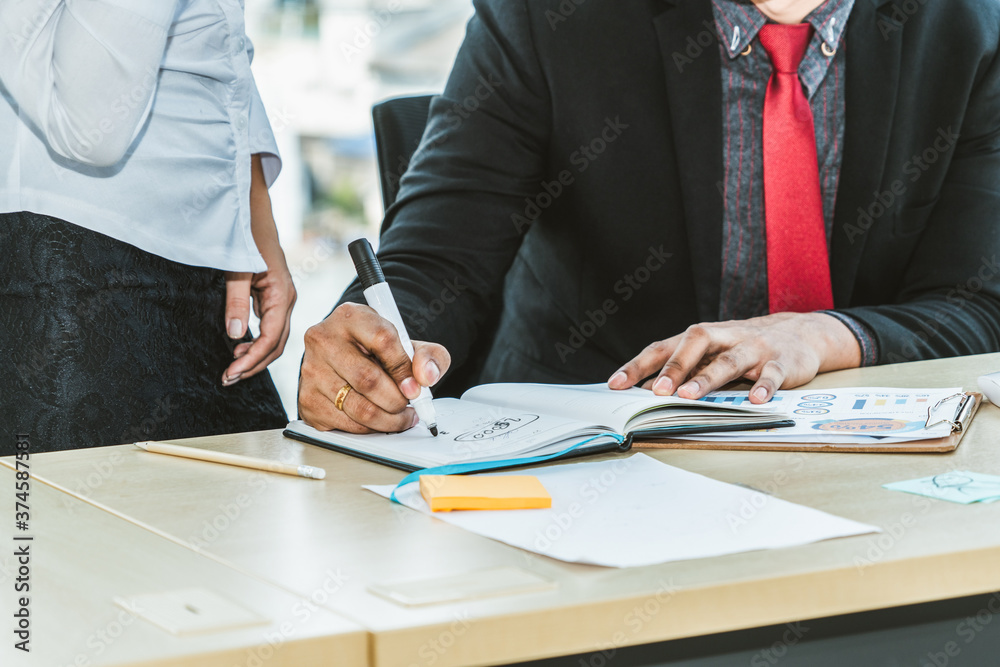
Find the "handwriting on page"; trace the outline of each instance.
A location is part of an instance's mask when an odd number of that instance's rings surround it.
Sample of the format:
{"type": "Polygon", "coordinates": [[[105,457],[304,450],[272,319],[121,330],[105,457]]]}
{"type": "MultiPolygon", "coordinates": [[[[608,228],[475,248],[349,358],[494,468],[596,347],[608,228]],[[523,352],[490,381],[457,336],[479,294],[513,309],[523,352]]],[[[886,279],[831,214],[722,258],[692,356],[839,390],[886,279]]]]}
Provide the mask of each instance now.
{"type": "Polygon", "coordinates": [[[493,439],[502,436],[508,436],[513,432],[539,419],[538,415],[527,414],[516,417],[504,417],[496,420],[486,425],[466,432],[453,438],[457,442],[475,442],[493,439]]]}

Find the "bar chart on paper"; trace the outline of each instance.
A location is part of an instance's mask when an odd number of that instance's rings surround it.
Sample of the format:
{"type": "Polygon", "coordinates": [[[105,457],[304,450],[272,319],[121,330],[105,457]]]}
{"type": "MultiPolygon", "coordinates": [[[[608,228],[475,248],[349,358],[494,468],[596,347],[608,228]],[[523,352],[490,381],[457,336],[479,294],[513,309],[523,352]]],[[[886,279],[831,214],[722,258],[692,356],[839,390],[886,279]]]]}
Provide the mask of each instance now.
{"type": "Polygon", "coordinates": [[[891,409],[897,406],[913,406],[925,409],[930,405],[928,395],[920,395],[906,396],[896,395],[891,397],[880,396],[870,397],[855,397],[854,403],[851,409],[855,411],[859,411],[875,409],[891,409]]]}
{"type": "MultiPolygon", "coordinates": [[[[746,404],[751,405],[748,394],[744,393],[738,395],[734,392],[718,392],[699,399],[703,402],[732,405],[737,407],[746,404]]],[[[783,401],[783,396],[775,396],[770,402],[771,404],[783,401]]]]}

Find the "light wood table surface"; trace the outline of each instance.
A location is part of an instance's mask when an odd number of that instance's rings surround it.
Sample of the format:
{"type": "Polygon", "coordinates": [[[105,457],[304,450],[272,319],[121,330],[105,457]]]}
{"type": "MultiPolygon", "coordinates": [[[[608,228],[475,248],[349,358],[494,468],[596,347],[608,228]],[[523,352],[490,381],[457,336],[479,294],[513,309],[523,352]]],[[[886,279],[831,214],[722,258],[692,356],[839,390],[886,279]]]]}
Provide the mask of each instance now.
{"type": "Polygon", "coordinates": [[[4,667],[139,666],[231,667],[237,665],[280,667],[327,666],[336,655],[336,665],[366,666],[368,635],[361,627],[279,587],[242,573],[35,480],[31,483],[29,531],[15,530],[13,513],[14,473],[6,467],[0,467],[0,483],[10,515],[0,518],[0,614],[6,620],[0,662],[4,667]],[[115,598],[175,592],[192,588],[205,589],[256,614],[263,622],[236,629],[174,635],[115,604],[115,598]],[[14,649],[11,631],[16,599],[28,596],[31,625],[30,653],[14,649]],[[22,572],[13,552],[21,546],[28,546],[30,575],[22,572]],[[19,576],[30,585],[30,591],[15,593],[14,586],[19,576]],[[28,534],[32,541],[14,541],[28,534]]]}
{"type": "MultiPolygon", "coordinates": [[[[305,597],[333,572],[344,581],[325,606],[360,623],[372,633],[371,660],[378,666],[494,664],[586,652],[957,597],[1000,590],[1000,504],[964,506],[882,489],[880,485],[960,469],[1000,475],[1000,410],[985,402],[958,450],[950,454],[912,455],[646,450],[648,454],[664,462],[720,480],[751,486],[786,500],[880,527],[886,532],[795,547],[623,570],[565,563],[523,552],[393,504],[360,488],[362,484],[393,484],[403,476],[399,471],[283,438],[278,431],[189,440],[184,444],[320,466],[328,470],[326,481],[314,481],[144,453],[130,446],[37,455],[33,471],[43,479],[151,530],[184,542],[239,569],[305,597]],[[505,565],[518,567],[556,582],[554,590],[409,608],[371,594],[368,585],[405,580],[424,580],[505,565]]],[[[821,376],[806,387],[816,389],[849,386],[944,387],[975,389],[977,376],[1000,368],[999,354],[837,372],[821,376]]]]}

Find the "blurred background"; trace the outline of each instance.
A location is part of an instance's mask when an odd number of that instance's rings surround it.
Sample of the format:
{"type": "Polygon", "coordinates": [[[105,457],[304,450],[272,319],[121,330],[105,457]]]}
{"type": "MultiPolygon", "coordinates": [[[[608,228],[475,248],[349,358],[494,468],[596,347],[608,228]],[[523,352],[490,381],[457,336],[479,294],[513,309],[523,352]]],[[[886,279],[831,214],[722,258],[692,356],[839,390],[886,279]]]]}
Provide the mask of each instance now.
{"type": "Polygon", "coordinates": [[[247,33],[255,45],[253,71],[283,158],[283,171],[270,192],[275,218],[298,294],[289,340],[282,357],[269,367],[290,419],[296,418],[296,388],[305,330],[325,317],[355,274],[345,246],[352,240],[365,236],[375,243],[383,214],[371,118],[371,105],[390,97],[441,92],[464,34],[466,23],[473,13],[471,0],[246,0],[247,33]]]}

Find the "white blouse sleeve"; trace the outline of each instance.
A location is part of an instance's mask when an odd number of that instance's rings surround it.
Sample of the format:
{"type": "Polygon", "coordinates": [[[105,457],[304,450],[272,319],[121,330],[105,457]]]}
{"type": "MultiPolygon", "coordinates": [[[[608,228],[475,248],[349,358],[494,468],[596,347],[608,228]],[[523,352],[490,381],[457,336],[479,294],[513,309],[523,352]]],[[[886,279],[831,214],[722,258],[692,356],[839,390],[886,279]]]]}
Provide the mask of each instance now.
{"type": "MultiPolygon", "coordinates": [[[[251,80],[251,96],[249,114],[249,142],[251,154],[261,154],[261,161],[266,184],[269,188],[276,179],[281,169],[282,163],[272,128],[255,82],[251,80]]],[[[251,41],[246,37],[248,60],[252,62],[254,54],[254,49],[251,41]]]]}
{"type": "Polygon", "coordinates": [[[0,83],[19,107],[21,115],[36,127],[52,150],[67,158],[90,165],[111,167],[122,159],[146,119],[156,87],[169,29],[178,5],[178,0],[0,0],[0,83]]]}

